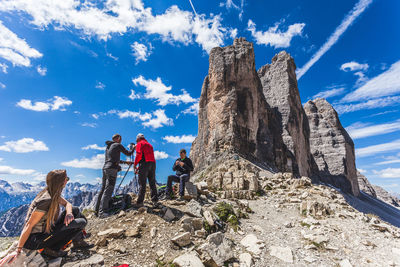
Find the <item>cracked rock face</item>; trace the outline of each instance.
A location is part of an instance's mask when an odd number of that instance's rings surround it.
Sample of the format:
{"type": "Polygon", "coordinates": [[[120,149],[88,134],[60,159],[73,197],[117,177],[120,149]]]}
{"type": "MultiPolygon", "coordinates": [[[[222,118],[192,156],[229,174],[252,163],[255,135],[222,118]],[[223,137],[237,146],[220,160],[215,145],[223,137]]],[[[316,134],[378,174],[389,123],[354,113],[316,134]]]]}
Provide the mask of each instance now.
{"type": "Polygon", "coordinates": [[[204,168],[217,159],[225,155],[236,153],[250,160],[255,160],[280,169],[286,165],[286,158],[279,126],[275,116],[264,97],[260,80],[255,69],[255,64],[253,44],[243,38],[235,40],[233,45],[221,48],[217,47],[211,50],[209,61],[209,72],[204,81],[199,106],[199,126],[198,135],[192,145],[191,152],[191,158],[195,166],[195,172],[204,168]]]}
{"type": "Polygon", "coordinates": [[[355,165],[355,160],[354,143],[346,131],[341,124],[337,113],[331,105],[324,99],[318,98],[305,104],[304,109],[309,121],[310,129],[310,149],[319,170],[319,179],[323,182],[334,185],[344,191],[352,194],[358,197],[359,191],[357,172],[355,165]]]}
{"type": "Polygon", "coordinates": [[[271,107],[277,112],[282,132],[283,141],[289,151],[288,170],[299,176],[306,176],[310,177],[312,174],[312,164],[313,160],[310,151],[309,139],[310,133],[308,121],[302,105],[298,88],[295,70],[296,66],[292,57],[283,50],[273,58],[271,64],[267,64],[258,70],[258,74],[260,78],[266,100],[271,107]]]}

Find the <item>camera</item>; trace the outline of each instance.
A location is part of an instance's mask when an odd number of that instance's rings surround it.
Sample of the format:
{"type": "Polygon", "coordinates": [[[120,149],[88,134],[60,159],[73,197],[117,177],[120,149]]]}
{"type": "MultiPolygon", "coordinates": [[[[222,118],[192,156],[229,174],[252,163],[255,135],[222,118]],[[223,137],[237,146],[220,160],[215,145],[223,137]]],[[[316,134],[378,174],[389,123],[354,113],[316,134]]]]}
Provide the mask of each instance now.
{"type": "Polygon", "coordinates": [[[132,149],[133,146],[135,146],[135,143],[130,143],[129,145],[129,149],[132,149]]]}

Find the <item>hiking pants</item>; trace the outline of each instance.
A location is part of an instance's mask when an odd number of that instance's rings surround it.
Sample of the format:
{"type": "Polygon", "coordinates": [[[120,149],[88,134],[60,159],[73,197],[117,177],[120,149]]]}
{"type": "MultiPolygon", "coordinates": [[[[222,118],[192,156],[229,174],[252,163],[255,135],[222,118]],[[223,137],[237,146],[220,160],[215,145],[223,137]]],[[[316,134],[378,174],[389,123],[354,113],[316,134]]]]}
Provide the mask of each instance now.
{"type": "Polygon", "coordinates": [[[185,183],[189,181],[190,177],[190,175],[188,174],[183,174],[179,176],[177,175],[172,175],[168,176],[166,193],[167,195],[167,196],[171,194],[172,190],[172,182],[175,182],[180,184],[179,187],[179,194],[180,196],[184,196],[185,187],[185,183]]]}
{"type": "Polygon", "coordinates": [[[110,168],[108,169],[103,169],[103,172],[102,187],[99,193],[96,205],[96,209],[95,211],[97,215],[99,212],[106,212],[109,208],[109,203],[112,197],[112,196],[116,182],[118,171],[119,170],[110,168]]]}
{"type": "Polygon", "coordinates": [[[146,191],[146,182],[148,178],[151,194],[151,199],[154,203],[158,201],[158,197],[155,177],[156,163],[154,162],[142,162],[144,163],[140,163],[138,172],[139,194],[138,192],[137,204],[142,204],[144,200],[146,191]]]}
{"type": "Polygon", "coordinates": [[[87,219],[85,217],[80,211],[78,207],[73,207],[72,211],[75,219],[67,226],[63,223],[66,215],[66,210],[61,214],[53,226],[50,234],[46,233],[35,233],[30,235],[24,245],[23,247],[31,250],[35,250],[45,248],[49,248],[53,250],[57,251],[64,247],[69,241],[74,240],[78,240],[83,238],[83,231],[87,223],[87,219]]]}

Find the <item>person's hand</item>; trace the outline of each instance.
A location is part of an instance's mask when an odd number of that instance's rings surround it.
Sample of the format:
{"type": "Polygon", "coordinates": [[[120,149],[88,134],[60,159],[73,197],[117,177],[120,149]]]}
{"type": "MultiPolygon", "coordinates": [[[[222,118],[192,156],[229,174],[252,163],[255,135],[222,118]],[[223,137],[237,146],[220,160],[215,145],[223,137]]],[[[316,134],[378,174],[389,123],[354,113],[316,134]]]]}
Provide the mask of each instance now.
{"type": "Polygon", "coordinates": [[[179,164],[182,168],[184,166],[184,162],[179,162],[179,164]]]}
{"type": "Polygon", "coordinates": [[[74,215],[71,213],[67,214],[66,214],[64,221],[64,223],[67,227],[74,219],[74,215]]]}
{"type": "Polygon", "coordinates": [[[20,247],[19,249],[18,247],[17,250],[7,255],[2,259],[0,261],[0,266],[5,266],[9,264],[10,264],[16,260],[19,255],[21,251],[20,247]]]}
{"type": "Polygon", "coordinates": [[[139,169],[137,168],[139,167],[135,167],[135,174],[138,174],[139,169]]]}

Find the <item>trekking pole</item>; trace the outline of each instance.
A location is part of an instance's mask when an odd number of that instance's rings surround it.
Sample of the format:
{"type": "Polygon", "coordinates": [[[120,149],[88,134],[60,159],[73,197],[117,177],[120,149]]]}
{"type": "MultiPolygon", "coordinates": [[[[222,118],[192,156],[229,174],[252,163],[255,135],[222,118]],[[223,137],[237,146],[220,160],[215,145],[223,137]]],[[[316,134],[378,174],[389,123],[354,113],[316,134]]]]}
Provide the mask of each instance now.
{"type": "Polygon", "coordinates": [[[114,196],[117,194],[120,187],[126,176],[130,169],[132,164],[130,164],[121,181],[118,187],[117,188],[117,189],[114,194],[114,196]]]}

